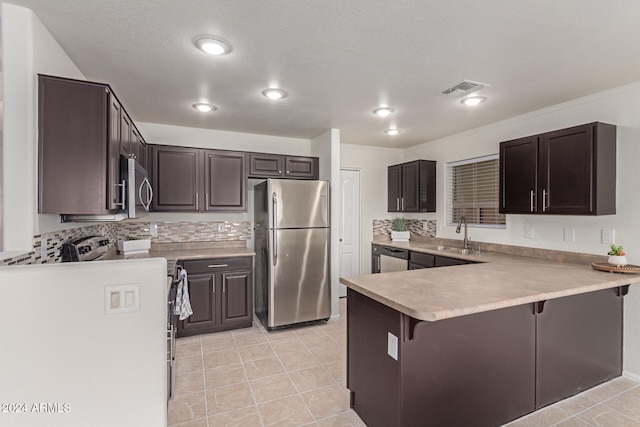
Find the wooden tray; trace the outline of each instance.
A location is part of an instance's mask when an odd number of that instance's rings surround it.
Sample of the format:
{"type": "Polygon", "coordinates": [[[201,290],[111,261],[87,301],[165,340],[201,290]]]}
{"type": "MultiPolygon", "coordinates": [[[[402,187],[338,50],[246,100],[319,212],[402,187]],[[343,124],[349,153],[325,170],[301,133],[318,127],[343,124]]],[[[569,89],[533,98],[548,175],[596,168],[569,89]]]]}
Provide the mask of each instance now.
{"type": "Polygon", "coordinates": [[[613,264],[605,263],[592,263],[591,265],[593,269],[600,271],[615,273],[640,274],[640,266],[628,264],[624,266],[618,266],[613,264]]]}

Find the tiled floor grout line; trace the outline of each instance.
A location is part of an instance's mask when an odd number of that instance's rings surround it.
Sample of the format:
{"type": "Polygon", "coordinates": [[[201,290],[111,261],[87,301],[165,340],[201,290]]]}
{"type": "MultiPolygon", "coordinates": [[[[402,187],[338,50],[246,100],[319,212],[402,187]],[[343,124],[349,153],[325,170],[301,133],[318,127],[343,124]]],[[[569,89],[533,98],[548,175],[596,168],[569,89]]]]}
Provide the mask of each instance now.
{"type": "Polygon", "coordinates": [[[200,346],[200,355],[202,359],[202,370],[204,394],[205,416],[205,424],[209,427],[208,412],[208,405],[207,392],[205,371],[204,350],[202,341],[202,337],[200,334],[199,338],[200,346]]]}
{"type": "Polygon", "coordinates": [[[638,421],[626,415],[605,404],[615,398],[620,396],[625,393],[631,389],[619,393],[601,402],[598,402],[594,405],[573,415],[575,417],[580,418],[581,421],[584,421],[591,425],[594,425],[583,419],[578,416],[584,413],[599,406],[605,406],[610,410],[628,419],[633,422],[633,421],[638,421]]]}
{"type": "MultiPolygon", "coordinates": [[[[314,415],[304,399],[302,398],[301,393],[299,389],[291,377],[288,370],[285,365],[280,358],[280,356],[275,350],[272,345],[271,341],[269,340],[267,335],[266,339],[268,344],[275,356],[278,361],[283,367],[284,370],[297,392],[298,397],[301,399],[307,411],[311,417],[314,423],[316,419],[314,415]]],[[[269,332],[265,330],[265,335],[269,332]]]]}
{"type": "MultiPolygon", "coordinates": [[[[326,365],[334,365],[338,360],[325,363],[316,355],[316,351],[326,348],[326,345],[318,345],[311,347],[303,337],[310,336],[328,340],[327,345],[346,349],[344,344],[339,344],[345,340],[340,336],[340,327],[331,328],[330,331],[322,329],[309,333],[309,329],[303,329],[293,330],[290,336],[283,337],[282,340],[294,340],[303,345],[293,351],[283,352],[276,352],[278,340],[270,340],[270,333],[259,323],[251,330],[229,331],[234,345],[226,348],[217,348],[209,344],[208,349],[213,351],[205,351],[205,339],[200,335],[197,340],[201,359],[202,379],[204,384],[205,412],[205,422],[207,426],[211,427],[209,418],[231,412],[240,409],[255,407],[259,415],[261,426],[264,427],[265,422],[259,406],[268,403],[287,398],[297,397],[301,399],[307,412],[313,420],[303,425],[316,425],[317,421],[327,420],[350,413],[350,409],[321,418],[317,418],[311,411],[306,401],[302,398],[302,394],[312,392],[326,388],[338,386],[342,393],[346,393],[338,377],[334,377],[329,371],[326,365]],[[226,350],[233,350],[237,356],[250,391],[253,404],[242,408],[236,408],[209,416],[207,395],[218,387],[208,388],[206,378],[207,371],[205,354],[225,351],[226,350]],[[274,357],[283,368],[283,372],[256,378],[261,380],[285,374],[293,386],[295,393],[287,396],[258,403],[248,373],[246,364],[266,359],[274,357]],[[293,379],[292,375],[298,372],[319,367],[328,376],[327,380],[328,384],[312,388],[303,392],[293,379]],[[312,356],[314,362],[313,366],[308,366],[291,370],[286,367],[281,358],[282,355],[297,353],[304,352],[312,356]],[[240,350],[247,347],[263,345],[267,344],[268,348],[272,350],[272,355],[245,361],[240,354],[240,350]],[[247,336],[255,335],[264,337],[264,342],[251,343],[249,338],[244,342],[250,342],[239,346],[238,342],[239,336],[244,335],[246,331],[247,336]],[[332,334],[338,335],[336,340],[332,334]]],[[[236,362],[220,365],[212,366],[211,370],[226,366],[236,365],[236,362]]],[[[198,419],[175,425],[177,427],[202,420],[198,419]]],[[[198,394],[201,392],[189,392],[180,395],[198,394]]],[[[183,375],[198,371],[194,369],[193,371],[181,373],[183,375]]],[[[183,357],[192,356],[190,354],[183,357]]]]}
{"type": "MultiPolygon", "coordinates": [[[[247,380],[247,384],[250,390],[252,399],[257,412],[259,417],[261,426],[264,427],[264,422],[254,394],[253,389],[249,380],[246,369],[245,364],[245,363],[242,359],[239,352],[239,347],[236,346],[236,351],[238,351],[238,355],[240,359],[241,364],[245,377],[247,380]]],[[[232,334],[232,335],[234,342],[234,346],[236,343],[237,345],[235,336],[232,334]]]]}

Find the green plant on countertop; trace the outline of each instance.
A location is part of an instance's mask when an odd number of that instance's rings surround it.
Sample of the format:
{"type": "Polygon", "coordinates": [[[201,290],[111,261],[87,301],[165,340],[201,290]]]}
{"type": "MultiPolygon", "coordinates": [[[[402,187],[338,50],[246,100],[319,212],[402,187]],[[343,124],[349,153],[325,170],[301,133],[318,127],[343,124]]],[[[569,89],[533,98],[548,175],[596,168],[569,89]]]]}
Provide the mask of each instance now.
{"type": "Polygon", "coordinates": [[[392,230],[395,231],[401,231],[399,232],[407,231],[407,227],[406,222],[404,218],[403,218],[398,217],[393,220],[392,226],[392,230]]]}
{"type": "Polygon", "coordinates": [[[613,243],[610,247],[610,252],[609,250],[608,255],[613,256],[624,256],[626,255],[624,249],[623,251],[623,246],[618,246],[614,244],[613,243]]]}

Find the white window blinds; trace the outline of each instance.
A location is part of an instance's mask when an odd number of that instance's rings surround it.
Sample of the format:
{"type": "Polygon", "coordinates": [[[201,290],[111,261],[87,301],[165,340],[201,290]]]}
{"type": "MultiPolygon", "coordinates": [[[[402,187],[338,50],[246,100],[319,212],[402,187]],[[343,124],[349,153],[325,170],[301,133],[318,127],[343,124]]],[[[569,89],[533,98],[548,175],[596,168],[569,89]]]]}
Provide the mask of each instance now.
{"type": "Polygon", "coordinates": [[[505,215],[499,213],[499,160],[497,154],[490,156],[466,160],[447,164],[448,184],[448,205],[449,211],[448,215],[449,225],[456,225],[461,217],[466,217],[468,224],[479,227],[505,228],[505,215]]]}

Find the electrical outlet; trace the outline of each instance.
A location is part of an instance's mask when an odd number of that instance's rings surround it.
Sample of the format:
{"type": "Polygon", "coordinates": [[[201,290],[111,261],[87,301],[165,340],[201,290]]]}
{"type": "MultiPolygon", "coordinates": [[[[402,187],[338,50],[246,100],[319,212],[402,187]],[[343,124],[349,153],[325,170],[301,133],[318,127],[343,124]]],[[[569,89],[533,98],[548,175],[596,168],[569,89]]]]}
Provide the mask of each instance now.
{"type": "Polygon", "coordinates": [[[575,229],[573,228],[564,228],[563,232],[564,236],[564,241],[567,242],[575,242],[575,229]]]}
{"type": "Polygon", "coordinates": [[[534,239],[534,227],[529,225],[525,225],[524,228],[524,235],[525,239],[534,239]]]}
{"type": "Polygon", "coordinates": [[[222,223],[218,223],[217,226],[217,231],[220,232],[225,232],[225,224],[223,221],[222,223]]]}
{"type": "Polygon", "coordinates": [[[157,236],[158,232],[158,224],[156,223],[150,223],[150,235],[153,236],[157,236]]]}
{"type": "Polygon", "coordinates": [[[602,229],[601,232],[601,242],[604,244],[614,244],[615,242],[615,231],[612,229],[602,229]]]}
{"type": "Polygon", "coordinates": [[[393,358],[393,359],[398,360],[398,337],[390,333],[388,333],[388,355],[393,358]]]}
{"type": "Polygon", "coordinates": [[[42,239],[41,242],[41,262],[43,262],[47,260],[47,243],[46,239],[42,239]]]}

